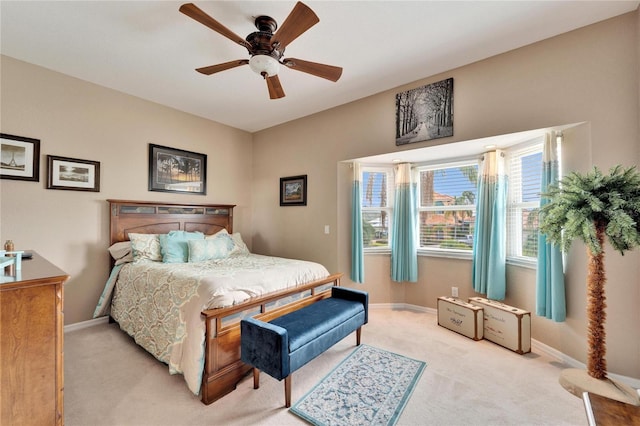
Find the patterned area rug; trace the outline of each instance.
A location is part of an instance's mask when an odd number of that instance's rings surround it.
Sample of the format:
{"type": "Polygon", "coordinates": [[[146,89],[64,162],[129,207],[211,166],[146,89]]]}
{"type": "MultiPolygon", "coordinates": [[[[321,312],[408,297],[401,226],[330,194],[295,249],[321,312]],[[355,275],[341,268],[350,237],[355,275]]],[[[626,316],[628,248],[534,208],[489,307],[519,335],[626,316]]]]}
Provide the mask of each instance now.
{"type": "Polygon", "coordinates": [[[315,425],[395,425],[427,363],[366,345],[360,345],[328,375],[302,398],[292,406],[290,411],[315,425]]]}

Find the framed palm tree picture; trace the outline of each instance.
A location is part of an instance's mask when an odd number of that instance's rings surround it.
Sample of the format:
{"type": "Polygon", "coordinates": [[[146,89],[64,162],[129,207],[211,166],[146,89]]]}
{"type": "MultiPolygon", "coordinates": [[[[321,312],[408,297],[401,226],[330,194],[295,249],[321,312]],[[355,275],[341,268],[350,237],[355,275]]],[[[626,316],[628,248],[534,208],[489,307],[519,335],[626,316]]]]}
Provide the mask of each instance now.
{"type": "Polygon", "coordinates": [[[149,144],[149,191],[154,191],[197,194],[202,195],[206,195],[206,177],[207,155],[168,147],[153,144],[149,144]]]}

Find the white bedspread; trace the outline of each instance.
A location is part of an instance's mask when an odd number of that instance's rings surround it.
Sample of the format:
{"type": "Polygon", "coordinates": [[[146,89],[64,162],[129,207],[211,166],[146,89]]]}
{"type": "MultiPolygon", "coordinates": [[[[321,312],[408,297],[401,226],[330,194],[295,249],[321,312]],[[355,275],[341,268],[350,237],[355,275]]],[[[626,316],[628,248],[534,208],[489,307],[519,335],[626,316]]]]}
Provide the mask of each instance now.
{"type": "Polygon", "coordinates": [[[169,365],[170,373],[182,373],[189,388],[195,394],[199,394],[204,363],[205,323],[200,313],[205,309],[225,307],[241,303],[247,299],[327,277],[329,273],[326,268],[318,263],[252,254],[243,254],[229,257],[222,260],[197,263],[166,264],[158,262],[144,261],[125,264],[119,271],[115,269],[106,285],[93,317],[105,315],[109,312],[109,302],[111,302],[111,314],[123,330],[130,334],[136,342],[157,358],[169,365]]]}

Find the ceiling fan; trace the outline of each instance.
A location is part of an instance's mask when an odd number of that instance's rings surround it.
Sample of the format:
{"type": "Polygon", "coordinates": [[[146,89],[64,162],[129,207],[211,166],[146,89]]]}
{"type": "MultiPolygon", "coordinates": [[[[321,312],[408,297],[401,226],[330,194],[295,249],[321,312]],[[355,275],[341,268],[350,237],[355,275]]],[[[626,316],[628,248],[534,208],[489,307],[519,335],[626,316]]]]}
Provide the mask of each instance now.
{"type": "Polygon", "coordinates": [[[208,15],[192,3],[182,4],[179,11],[247,49],[251,59],[241,59],[195,69],[200,73],[208,75],[248,64],[253,71],[261,75],[266,80],[269,93],[271,99],[283,98],[285,94],[278,77],[280,65],[303,72],[335,82],[339,79],[342,73],[342,68],[303,60],[295,58],[283,58],[285,49],[289,44],[314,25],[320,21],[317,15],[305,4],[298,2],[283,23],[276,33],[277,23],[272,17],[262,15],[255,18],[255,25],[258,31],[251,33],[244,39],[239,36],[208,15]]]}

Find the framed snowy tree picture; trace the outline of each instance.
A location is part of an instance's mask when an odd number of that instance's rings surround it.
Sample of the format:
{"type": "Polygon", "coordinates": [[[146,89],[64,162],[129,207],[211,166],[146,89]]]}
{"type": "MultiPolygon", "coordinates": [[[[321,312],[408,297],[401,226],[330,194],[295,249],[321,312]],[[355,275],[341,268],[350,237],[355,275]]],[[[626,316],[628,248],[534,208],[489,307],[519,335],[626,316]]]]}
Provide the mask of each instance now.
{"type": "Polygon", "coordinates": [[[441,81],[396,94],[396,146],[434,139],[453,136],[453,77],[441,81]]]}

